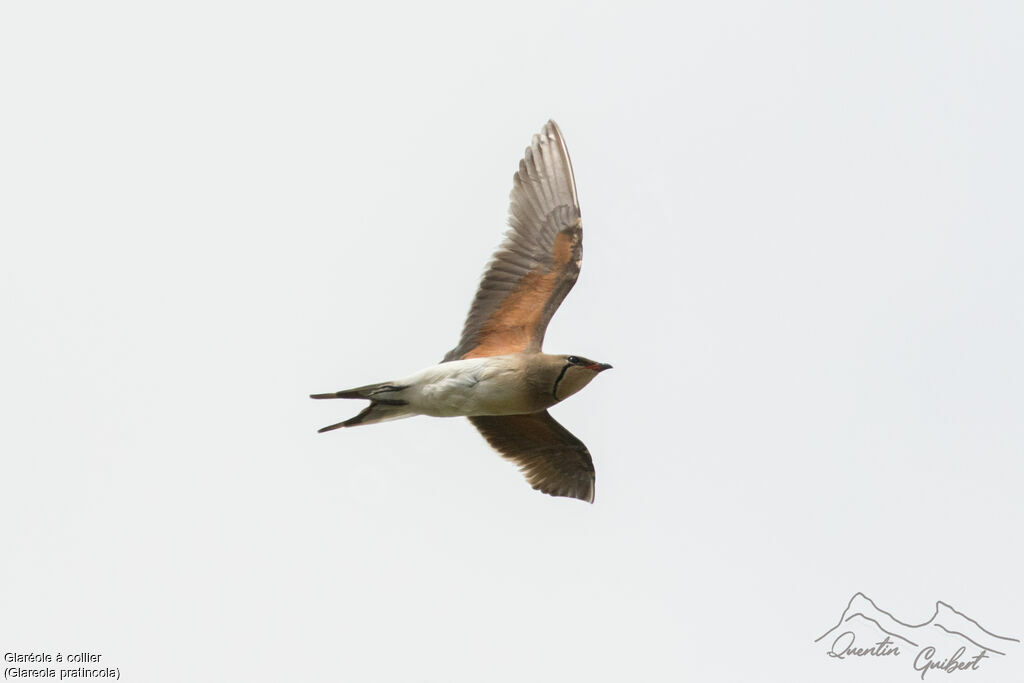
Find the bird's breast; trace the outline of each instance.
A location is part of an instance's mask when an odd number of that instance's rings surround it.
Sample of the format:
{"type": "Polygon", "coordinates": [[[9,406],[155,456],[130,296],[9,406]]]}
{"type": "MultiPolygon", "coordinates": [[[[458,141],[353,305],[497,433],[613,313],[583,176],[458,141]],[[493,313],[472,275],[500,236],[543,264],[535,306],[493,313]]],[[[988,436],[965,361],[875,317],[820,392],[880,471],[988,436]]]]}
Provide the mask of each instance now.
{"type": "Polygon", "coordinates": [[[526,381],[521,366],[514,357],[494,357],[444,363],[421,372],[410,388],[409,397],[410,404],[420,413],[438,417],[459,416],[521,414],[541,410],[546,407],[544,400],[531,390],[526,381]]]}

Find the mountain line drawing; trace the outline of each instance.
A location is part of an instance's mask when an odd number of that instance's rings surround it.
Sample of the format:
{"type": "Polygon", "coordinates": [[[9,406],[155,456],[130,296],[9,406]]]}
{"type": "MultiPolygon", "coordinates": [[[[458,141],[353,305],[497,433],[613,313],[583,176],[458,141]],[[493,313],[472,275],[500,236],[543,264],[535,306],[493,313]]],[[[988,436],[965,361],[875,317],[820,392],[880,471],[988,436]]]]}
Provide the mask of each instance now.
{"type": "Polygon", "coordinates": [[[871,622],[881,631],[892,637],[898,646],[901,641],[914,647],[921,647],[930,639],[942,633],[955,636],[976,647],[1004,656],[1008,647],[1013,643],[1021,643],[1019,639],[998,635],[986,629],[978,622],[943,601],[936,601],[934,613],[928,620],[919,624],[910,624],[896,618],[893,614],[878,607],[873,600],[861,592],[857,592],[850,599],[837,624],[813,641],[820,642],[832,633],[839,634],[864,622],[871,622]]]}

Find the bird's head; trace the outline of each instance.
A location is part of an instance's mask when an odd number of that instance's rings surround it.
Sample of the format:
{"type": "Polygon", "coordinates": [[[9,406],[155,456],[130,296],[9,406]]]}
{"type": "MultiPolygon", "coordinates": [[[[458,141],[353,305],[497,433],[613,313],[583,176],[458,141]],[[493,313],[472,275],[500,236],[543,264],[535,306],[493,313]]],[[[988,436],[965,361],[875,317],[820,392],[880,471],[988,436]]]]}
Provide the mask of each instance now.
{"type": "Polygon", "coordinates": [[[560,401],[579,391],[600,373],[613,367],[609,364],[596,362],[581,356],[572,355],[558,356],[561,361],[560,370],[553,388],[553,395],[560,401]]]}

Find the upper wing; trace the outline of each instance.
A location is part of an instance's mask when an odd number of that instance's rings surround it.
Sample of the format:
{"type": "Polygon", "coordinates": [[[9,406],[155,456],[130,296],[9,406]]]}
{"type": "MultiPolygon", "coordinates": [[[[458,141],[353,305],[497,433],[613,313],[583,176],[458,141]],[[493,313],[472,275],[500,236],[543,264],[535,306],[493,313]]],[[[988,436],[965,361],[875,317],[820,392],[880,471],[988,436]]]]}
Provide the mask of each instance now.
{"type": "Polygon", "coordinates": [[[489,443],[504,456],[517,464],[533,488],[553,496],[573,497],[593,503],[595,494],[595,470],[589,452],[584,444],[550,416],[547,411],[537,413],[501,416],[474,416],[469,418],[489,443]]]}
{"type": "Polygon", "coordinates": [[[582,226],[571,162],[559,128],[550,120],[527,148],[515,177],[510,198],[509,221],[511,228],[490,262],[470,309],[459,344],[445,356],[444,361],[540,350],[548,322],[577,279],[582,259],[582,226]]]}

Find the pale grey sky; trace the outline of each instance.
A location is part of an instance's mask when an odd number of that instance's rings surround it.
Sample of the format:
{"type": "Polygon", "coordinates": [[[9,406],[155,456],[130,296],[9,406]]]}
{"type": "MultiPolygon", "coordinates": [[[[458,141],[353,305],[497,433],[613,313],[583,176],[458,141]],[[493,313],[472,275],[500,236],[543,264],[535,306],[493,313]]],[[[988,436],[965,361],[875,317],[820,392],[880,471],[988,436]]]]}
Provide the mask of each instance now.
{"type": "MultiPolygon", "coordinates": [[[[1024,133],[1024,9],[1020,3],[511,3],[6,3],[0,11],[0,226],[3,489],[0,498],[0,651],[98,652],[129,681],[919,681],[908,662],[831,660],[813,640],[833,625],[856,590],[909,622],[925,621],[942,599],[997,633],[1023,638],[1024,320],[1024,133]],[[616,368],[551,412],[589,445],[598,470],[595,505],[538,495],[463,419],[414,419],[317,436],[315,429],[353,414],[357,405],[309,401],[308,394],[394,378],[436,362],[456,341],[478,277],[504,230],[510,180],[525,146],[548,117],[560,122],[574,162],[585,228],[584,272],[549,328],[545,349],[611,361],[616,368]]],[[[1024,666],[1023,649],[959,676],[970,683],[1015,680],[1024,666]]]]}

